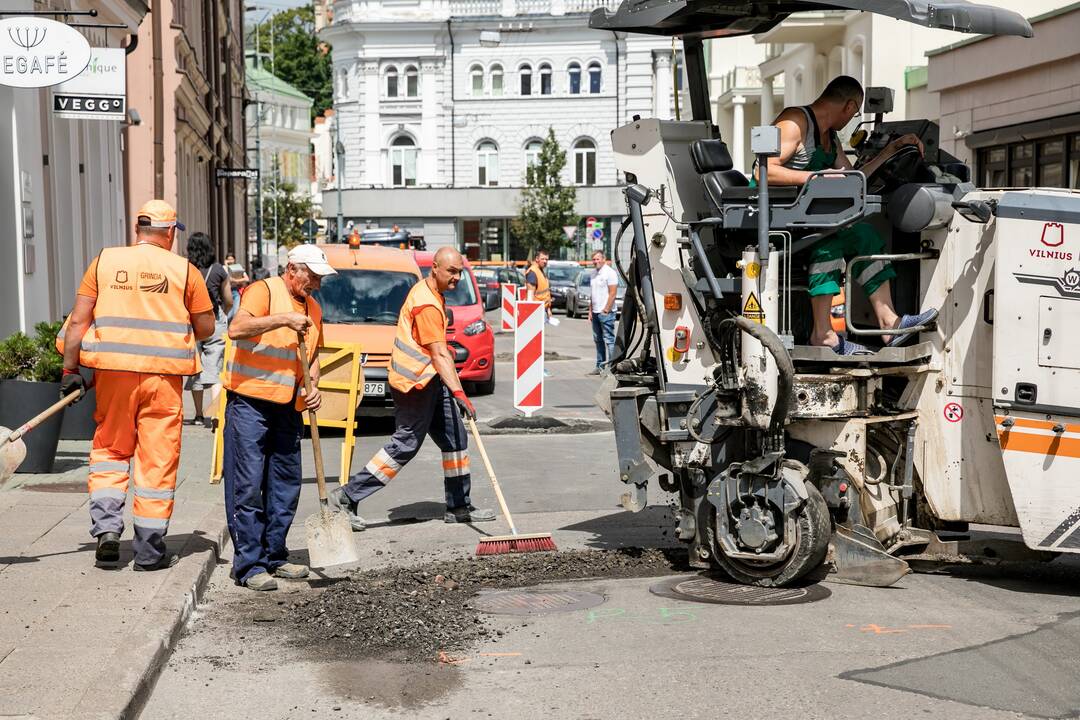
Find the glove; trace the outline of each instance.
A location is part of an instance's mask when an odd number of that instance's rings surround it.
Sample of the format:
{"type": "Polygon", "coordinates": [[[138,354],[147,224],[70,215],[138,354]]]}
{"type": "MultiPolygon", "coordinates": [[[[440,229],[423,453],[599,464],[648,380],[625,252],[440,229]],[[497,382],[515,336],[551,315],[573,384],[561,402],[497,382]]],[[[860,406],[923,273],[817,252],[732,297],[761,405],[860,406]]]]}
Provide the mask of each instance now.
{"type": "Polygon", "coordinates": [[[63,398],[73,393],[79,393],[79,398],[74,400],[72,404],[79,402],[86,391],[86,384],[84,379],[78,371],[74,371],[64,370],[60,386],[60,397],[63,398]]]}
{"type": "Polygon", "coordinates": [[[452,392],[462,417],[475,421],[477,416],[476,411],[471,402],[465,394],[463,390],[457,390],[452,392]]]}

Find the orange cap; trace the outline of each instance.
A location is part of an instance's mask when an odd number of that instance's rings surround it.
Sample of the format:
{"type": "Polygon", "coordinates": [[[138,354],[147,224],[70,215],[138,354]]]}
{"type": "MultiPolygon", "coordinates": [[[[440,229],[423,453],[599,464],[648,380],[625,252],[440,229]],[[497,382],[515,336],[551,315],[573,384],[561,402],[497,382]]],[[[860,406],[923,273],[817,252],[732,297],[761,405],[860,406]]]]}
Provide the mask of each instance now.
{"type": "Polygon", "coordinates": [[[181,231],[185,230],[185,226],[177,220],[176,211],[171,205],[162,200],[156,199],[149,201],[142,206],[136,214],[136,221],[144,218],[148,219],[151,227],[161,228],[176,227],[181,231]]]}

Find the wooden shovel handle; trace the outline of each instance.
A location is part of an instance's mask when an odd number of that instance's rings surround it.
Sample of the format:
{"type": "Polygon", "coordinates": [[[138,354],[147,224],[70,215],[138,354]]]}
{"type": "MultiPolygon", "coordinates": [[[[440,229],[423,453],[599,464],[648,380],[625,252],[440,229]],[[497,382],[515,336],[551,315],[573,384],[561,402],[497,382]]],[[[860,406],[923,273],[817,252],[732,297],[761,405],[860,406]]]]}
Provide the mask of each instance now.
{"type": "MultiPolygon", "coordinates": [[[[320,503],[325,506],[328,502],[325,480],[324,467],[319,434],[316,411],[308,409],[308,412],[317,482],[320,503]]],[[[298,332],[299,354],[306,395],[310,396],[312,392],[312,386],[310,376],[310,366],[303,332],[298,332]]]]}
{"type": "Polygon", "coordinates": [[[86,393],[83,389],[65,396],[47,409],[37,415],[18,428],[7,437],[7,442],[15,442],[28,432],[81,397],[86,393]]]}
{"type": "Polygon", "coordinates": [[[481,455],[484,464],[493,486],[499,505],[513,535],[518,534],[511,515],[506,503],[497,478],[483,444],[475,422],[472,418],[467,418],[467,422],[473,435],[477,447],[481,455]]]}

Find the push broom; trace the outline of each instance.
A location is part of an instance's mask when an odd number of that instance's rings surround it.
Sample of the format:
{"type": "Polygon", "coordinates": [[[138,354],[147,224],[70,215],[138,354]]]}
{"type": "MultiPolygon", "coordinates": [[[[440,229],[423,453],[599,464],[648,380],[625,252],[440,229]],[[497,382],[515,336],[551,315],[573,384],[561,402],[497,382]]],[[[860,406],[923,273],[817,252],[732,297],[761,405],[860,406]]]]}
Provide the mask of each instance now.
{"type": "Polygon", "coordinates": [[[475,552],[477,556],[550,551],[558,550],[550,533],[519,534],[506,503],[497,478],[483,444],[475,422],[471,417],[467,420],[495,492],[500,507],[510,529],[512,535],[481,537],[475,552]]]}

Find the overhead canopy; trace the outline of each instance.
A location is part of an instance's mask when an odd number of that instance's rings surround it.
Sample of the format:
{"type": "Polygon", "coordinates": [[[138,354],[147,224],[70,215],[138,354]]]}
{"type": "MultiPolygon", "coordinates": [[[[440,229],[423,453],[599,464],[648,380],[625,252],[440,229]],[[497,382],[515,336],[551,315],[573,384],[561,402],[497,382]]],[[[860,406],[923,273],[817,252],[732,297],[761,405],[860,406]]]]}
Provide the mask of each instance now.
{"type": "Polygon", "coordinates": [[[1031,25],[1018,13],[992,6],[959,0],[936,2],[928,0],[777,0],[624,0],[613,14],[600,7],[590,15],[590,27],[597,29],[663,35],[676,35],[691,38],[709,38],[762,33],[777,25],[793,13],[826,10],[851,10],[871,12],[932,28],[939,28],[974,34],[1033,36],[1031,25]]]}

